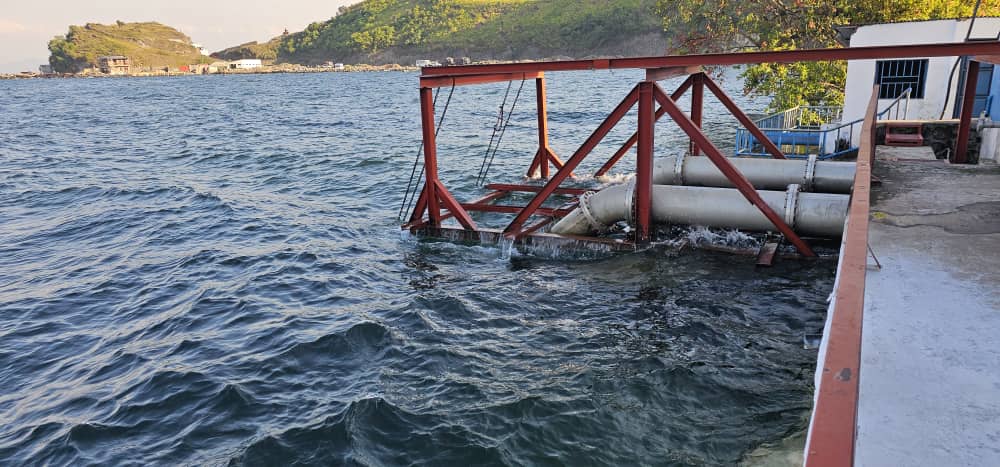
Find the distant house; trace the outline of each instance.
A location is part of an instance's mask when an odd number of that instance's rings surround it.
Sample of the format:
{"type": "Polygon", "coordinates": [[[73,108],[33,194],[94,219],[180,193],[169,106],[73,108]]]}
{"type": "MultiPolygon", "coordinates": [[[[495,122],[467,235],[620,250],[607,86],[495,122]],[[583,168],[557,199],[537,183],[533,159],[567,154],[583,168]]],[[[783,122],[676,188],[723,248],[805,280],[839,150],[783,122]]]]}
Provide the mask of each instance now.
{"type": "Polygon", "coordinates": [[[130,58],[123,56],[102,56],[98,58],[98,68],[103,74],[120,75],[125,75],[131,72],[130,58]]]}
{"type": "Polygon", "coordinates": [[[338,71],[342,71],[345,70],[345,65],[342,63],[335,63],[334,65],[334,69],[338,71]]]}
{"type": "Polygon", "coordinates": [[[262,68],[262,61],[259,59],[240,59],[242,60],[237,60],[229,64],[230,69],[241,70],[257,69],[262,68]]]}
{"type": "Polygon", "coordinates": [[[198,49],[199,53],[204,56],[210,56],[210,53],[206,48],[199,44],[193,44],[191,45],[197,49],[198,49]]]}

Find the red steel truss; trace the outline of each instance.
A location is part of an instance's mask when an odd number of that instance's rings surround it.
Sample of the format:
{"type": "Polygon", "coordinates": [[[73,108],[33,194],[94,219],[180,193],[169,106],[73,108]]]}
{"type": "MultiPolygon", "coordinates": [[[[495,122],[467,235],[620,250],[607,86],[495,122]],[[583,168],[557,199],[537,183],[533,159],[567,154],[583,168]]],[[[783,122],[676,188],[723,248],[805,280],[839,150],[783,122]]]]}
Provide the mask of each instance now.
{"type": "MultiPolygon", "coordinates": [[[[1000,63],[1000,42],[978,42],[876,47],[564,61],[424,68],[420,81],[421,113],[425,175],[424,185],[408,223],[402,227],[416,234],[461,241],[497,242],[506,237],[528,245],[540,243],[572,246],[584,241],[610,250],[629,250],[651,238],[651,201],[654,125],[666,114],[690,137],[690,153],[706,155],[752,204],[756,206],[804,256],[813,256],[812,250],[761,198],[749,182],[701,132],[704,90],[708,89],[775,158],[785,158],[778,147],[771,142],[700,67],[756,63],[968,56],[974,57],[968,69],[954,162],[965,162],[979,62],[1000,63]],[[493,184],[485,186],[491,192],[470,203],[458,203],[438,178],[432,88],[535,79],[538,117],[538,148],[527,171],[529,176],[539,175],[546,182],[542,185],[493,184]],[[580,195],[585,190],[561,186],[615,125],[638,104],[638,130],[596,173],[602,176],[636,146],[635,242],[593,237],[563,236],[537,232],[556,218],[566,215],[574,206],[572,202],[556,208],[541,208],[552,195],[580,195]],[[549,146],[544,71],[645,68],[646,78],[635,86],[567,161],[563,162],[549,146]],[[516,216],[504,230],[479,228],[468,212],[510,213],[516,216]],[[496,205],[492,203],[514,192],[535,193],[527,206],[496,205]],[[656,81],[685,74],[689,77],[669,96],[656,81]],[[690,89],[693,103],[687,114],[675,102],[690,89]],[[462,228],[442,226],[443,220],[455,218],[462,228]]],[[[808,441],[806,464],[811,467],[853,465],[860,356],[871,166],[873,161],[873,126],[878,93],[872,95],[863,131],[856,178],[845,237],[841,275],[826,356],[819,369],[822,373],[808,441]]]]}
{"type": "MultiPolygon", "coordinates": [[[[746,198],[751,204],[755,205],[804,256],[814,256],[812,250],[759,196],[748,181],[705,136],[701,129],[704,96],[706,87],[766,149],[772,157],[782,159],[784,155],[716,83],[701,70],[701,66],[755,63],[952,56],[970,55],[985,60],[1000,56],[1000,42],[965,43],[741,53],[476,65],[425,68],[420,79],[421,113],[425,175],[424,185],[409,221],[404,227],[416,231],[442,231],[443,220],[455,218],[466,231],[480,232],[469,211],[512,213],[516,216],[502,232],[505,237],[520,241],[531,235],[554,218],[565,214],[566,209],[542,209],[542,205],[554,194],[574,194],[577,190],[560,187],[580,164],[633,107],[638,106],[638,129],[595,175],[604,175],[636,146],[635,242],[650,241],[652,227],[650,213],[654,126],[663,115],[669,115],[690,138],[690,153],[707,156],[746,198]],[[481,200],[465,204],[457,202],[438,177],[432,88],[535,79],[538,120],[538,148],[527,170],[528,176],[540,176],[545,182],[543,186],[493,185],[494,191],[481,200]],[[545,71],[639,68],[646,70],[646,79],[639,83],[565,162],[556,155],[549,144],[545,71]],[[494,201],[514,191],[535,192],[527,206],[492,206],[494,201]],[[655,81],[685,74],[689,76],[672,95],[667,95],[655,81]],[[690,113],[685,113],[675,102],[690,89],[692,94],[690,113]],[[528,221],[537,215],[546,219],[529,225],[528,221]]],[[[972,105],[965,104],[963,108],[955,161],[964,161],[972,105]]],[[[967,74],[967,90],[974,88],[979,62],[972,61],[967,74]]],[[[962,103],[970,101],[968,91],[962,103]]]]}

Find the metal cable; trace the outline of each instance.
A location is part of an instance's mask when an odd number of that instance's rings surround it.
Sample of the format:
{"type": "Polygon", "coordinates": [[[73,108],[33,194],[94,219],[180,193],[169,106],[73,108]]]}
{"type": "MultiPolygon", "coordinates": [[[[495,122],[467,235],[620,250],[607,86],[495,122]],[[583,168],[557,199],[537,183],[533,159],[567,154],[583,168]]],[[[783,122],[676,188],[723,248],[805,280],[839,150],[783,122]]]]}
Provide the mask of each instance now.
{"type": "MultiPolygon", "coordinates": [[[[410,193],[416,174],[416,170],[423,152],[423,145],[421,144],[414,160],[406,190],[404,194],[404,198],[401,204],[397,218],[398,221],[402,221],[404,210],[409,203],[410,193]]],[[[436,109],[436,104],[440,91],[438,87],[435,91],[432,102],[432,107],[436,109]]]]}
{"type": "Polygon", "coordinates": [[[507,118],[501,130],[497,140],[497,143],[489,162],[486,166],[485,170],[482,174],[479,184],[482,184],[485,180],[491,167],[501,143],[506,130],[514,113],[518,101],[524,86],[526,79],[522,79],[521,85],[520,85],[510,110],[508,113],[507,118]]]}
{"type": "Polygon", "coordinates": [[[497,120],[494,124],[493,131],[480,168],[477,177],[477,185],[479,184],[479,180],[485,175],[483,173],[486,167],[489,156],[493,148],[493,143],[498,132],[502,126],[504,118],[504,114],[506,105],[512,85],[512,81],[508,81],[508,85],[498,112],[497,120]]]}

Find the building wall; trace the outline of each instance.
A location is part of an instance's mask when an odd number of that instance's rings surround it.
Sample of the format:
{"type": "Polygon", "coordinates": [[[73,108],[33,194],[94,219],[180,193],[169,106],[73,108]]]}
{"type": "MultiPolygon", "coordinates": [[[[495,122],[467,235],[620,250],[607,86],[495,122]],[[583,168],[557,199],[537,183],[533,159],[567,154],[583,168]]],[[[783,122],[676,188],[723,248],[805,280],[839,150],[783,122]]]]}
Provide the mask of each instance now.
{"type": "MultiPolygon", "coordinates": [[[[872,25],[859,27],[851,39],[851,47],[870,46],[964,42],[970,21],[940,20],[930,21],[872,25]]],[[[953,57],[929,58],[924,99],[911,99],[907,119],[939,119],[944,108],[945,118],[951,118],[955,103],[954,95],[959,85],[959,71],[948,88],[949,76],[957,58],[953,57]]],[[[845,97],[844,122],[863,118],[874,84],[876,67],[875,60],[849,60],[845,97]]],[[[972,38],[995,37],[1000,29],[1000,18],[977,18],[972,38]]],[[[885,108],[892,100],[879,100],[879,110],[885,108]]]]}
{"type": "Polygon", "coordinates": [[[982,135],[982,139],[980,149],[980,160],[990,160],[994,162],[1000,162],[1000,128],[988,128],[983,130],[982,135]]]}

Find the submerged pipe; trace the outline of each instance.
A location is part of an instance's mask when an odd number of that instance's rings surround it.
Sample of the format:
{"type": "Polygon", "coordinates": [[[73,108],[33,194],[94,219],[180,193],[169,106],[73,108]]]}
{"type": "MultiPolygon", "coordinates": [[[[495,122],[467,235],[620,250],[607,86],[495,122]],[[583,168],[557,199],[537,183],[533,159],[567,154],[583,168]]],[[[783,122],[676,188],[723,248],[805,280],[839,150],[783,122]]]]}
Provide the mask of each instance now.
{"type": "MultiPolygon", "coordinates": [[[[805,192],[849,193],[853,185],[856,167],[855,163],[845,162],[817,161],[814,155],[807,160],[753,159],[747,158],[729,158],[730,163],[738,169],[757,189],[772,190],[782,190],[792,184],[799,184],[805,192]]],[[[707,157],[672,156],[661,159],[653,168],[653,183],[657,185],[682,185],[730,188],[734,186],[707,157]]]]}
{"type": "MultiPolygon", "coordinates": [[[[654,185],[652,193],[652,217],[655,222],[733,228],[751,231],[774,231],[774,225],[736,189],[682,186],[654,185]]],[[[801,235],[820,237],[838,237],[842,235],[849,204],[849,195],[820,193],[800,193],[798,185],[790,185],[786,191],[757,191],[762,199],[777,213],[783,213],[785,222],[801,235]]],[[[634,183],[609,187],[598,192],[588,192],[582,196],[578,207],[551,228],[551,233],[583,235],[601,231],[620,221],[632,222],[634,183]]]]}

